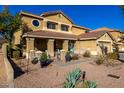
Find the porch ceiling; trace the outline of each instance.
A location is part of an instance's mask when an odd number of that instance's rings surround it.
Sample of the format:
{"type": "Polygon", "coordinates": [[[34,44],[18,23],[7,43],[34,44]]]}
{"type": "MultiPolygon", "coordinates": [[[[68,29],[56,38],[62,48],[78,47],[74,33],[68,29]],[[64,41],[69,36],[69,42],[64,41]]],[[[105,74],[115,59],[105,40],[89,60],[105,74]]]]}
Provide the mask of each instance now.
{"type": "Polygon", "coordinates": [[[77,40],[78,38],[78,36],[77,35],[62,33],[58,32],[46,31],[40,30],[38,31],[28,32],[23,35],[23,37],[29,37],[42,38],[47,38],[60,39],[74,40],[77,40]]]}

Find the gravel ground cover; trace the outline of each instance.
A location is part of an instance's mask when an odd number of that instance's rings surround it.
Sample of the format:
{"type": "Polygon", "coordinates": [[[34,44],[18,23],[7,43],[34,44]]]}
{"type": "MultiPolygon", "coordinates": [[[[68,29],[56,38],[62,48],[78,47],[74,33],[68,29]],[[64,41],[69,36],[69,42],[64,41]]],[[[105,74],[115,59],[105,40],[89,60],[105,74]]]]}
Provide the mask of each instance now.
{"type": "MultiPolygon", "coordinates": [[[[124,73],[123,75],[124,67],[124,63],[121,63],[119,60],[116,64],[116,66],[109,66],[101,65],[99,66],[94,63],[94,58],[83,58],[81,62],[81,60],[76,63],[74,62],[66,64],[64,63],[59,63],[55,61],[47,67],[43,68],[40,68],[39,64],[35,65],[31,65],[30,63],[29,70],[29,74],[25,73],[16,78],[15,79],[14,81],[15,87],[22,88],[62,88],[67,74],[70,70],[71,71],[76,68],[80,68],[82,71],[86,71],[86,78],[87,80],[91,80],[96,82],[98,86],[96,87],[101,88],[123,88],[124,86],[124,73]],[[108,76],[108,74],[111,74],[116,75],[121,77],[118,79],[111,77],[108,76]]],[[[27,62],[26,60],[22,60],[22,64],[26,63],[27,62]]],[[[23,70],[26,70],[26,67],[22,65],[21,68],[23,68],[23,70]]]]}

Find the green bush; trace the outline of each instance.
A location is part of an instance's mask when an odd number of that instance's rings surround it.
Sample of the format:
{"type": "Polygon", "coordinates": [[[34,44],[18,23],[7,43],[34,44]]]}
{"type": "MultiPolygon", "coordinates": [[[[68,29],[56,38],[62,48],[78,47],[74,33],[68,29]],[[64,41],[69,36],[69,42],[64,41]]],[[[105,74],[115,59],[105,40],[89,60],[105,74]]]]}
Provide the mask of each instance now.
{"type": "Polygon", "coordinates": [[[81,76],[81,70],[80,69],[77,69],[73,70],[73,71],[68,73],[67,75],[66,82],[64,82],[64,88],[74,88],[78,80],[81,76]]]}
{"type": "Polygon", "coordinates": [[[67,51],[66,54],[66,56],[70,56],[71,55],[70,51],[67,51]]]}
{"type": "Polygon", "coordinates": [[[83,87],[86,88],[96,88],[97,86],[96,82],[86,80],[86,81],[83,82],[83,87]]]}
{"type": "Polygon", "coordinates": [[[107,54],[107,58],[112,59],[113,59],[117,60],[118,58],[118,53],[114,52],[115,53],[109,53],[107,54]]]}
{"type": "Polygon", "coordinates": [[[104,63],[105,58],[101,55],[99,55],[96,59],[95,61],[97,65],[100,65],[104,63]]]}
{"type": "Polygon", "coordinates": [[[78,54],[73,54],[71,58],[73,60],[78,60],[79,58],[78,54]]]}
{"type": "Polygon", "coordinates": [[[47,53],[45,52],[41,54],[43,55],[40,56],[40,61],[44,61],[47,60],[47,53]]]}
{"type": "Polygon", "coordinates": [[[17,59],[15,60],[19,59],[20,55],[20,51],[18,50],[14,50],[13,53],[13,58],[17,59]]]}
{"type": "Polygon", "coordinates": [[[85,57],[90,57],[91,55],[90,51],[86,50],[83,55],[85,57]]]}

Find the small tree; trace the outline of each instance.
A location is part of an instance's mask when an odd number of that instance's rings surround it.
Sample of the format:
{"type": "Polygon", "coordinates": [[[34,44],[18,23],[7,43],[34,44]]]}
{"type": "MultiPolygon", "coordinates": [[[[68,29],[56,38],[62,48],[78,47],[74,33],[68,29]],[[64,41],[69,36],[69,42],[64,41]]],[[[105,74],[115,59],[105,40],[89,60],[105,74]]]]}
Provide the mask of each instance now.
{"type": "Polygon", "coordinates": [[[7,7],[4,7],[3,11],[0,13],[0,35],[2,35],[2,36],[8,43],[8,52],[11,53],[12,43],[13,36],[15,32],[19,29],[20,29],[20,27],[22,23],[21,19],[19,15],[20,14],[16,14],[15,16],[10,14],[10,13],[7,7]]]}
{"type": "Polygon", "coordinates": [[[103,55],[106,55],[107,53],[107,47],[106,47],[102,44],[99,45],[99,46],[101,50],[103,55]]]}

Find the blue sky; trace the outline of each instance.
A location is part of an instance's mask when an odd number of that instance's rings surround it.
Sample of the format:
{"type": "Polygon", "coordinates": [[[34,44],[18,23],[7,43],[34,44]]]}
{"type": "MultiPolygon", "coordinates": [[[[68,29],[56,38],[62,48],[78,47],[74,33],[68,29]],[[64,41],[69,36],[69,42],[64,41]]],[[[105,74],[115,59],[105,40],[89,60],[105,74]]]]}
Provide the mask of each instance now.
{"type": "MultiPolygon", "coordinates": [[[[11,5],[13,6],[9,6],[9,9],[12,14],[16,14],[18,12],[22,10],[23,11],[29,12],[34,14],[38,14],[39,15],[44,12],[60,10],[64,12],[69,18],[71,18],[74,23],[78,25],[86,27],[92,29],[100,28],[101,27],[105,27],[117,29],[124,30],[124,14],[123,16],[122,11],[119,6],[106,5],[102,6],[104,5],[88,5],[90,6],[86,5],[66,5],[68,6],[64,5],[63,6],[61,5],[20,5],[22,6],[16,5],[17,6],[11,5]]],[[[0,6],[0,11],[1,11],[3,6],[0,6]]]]}

